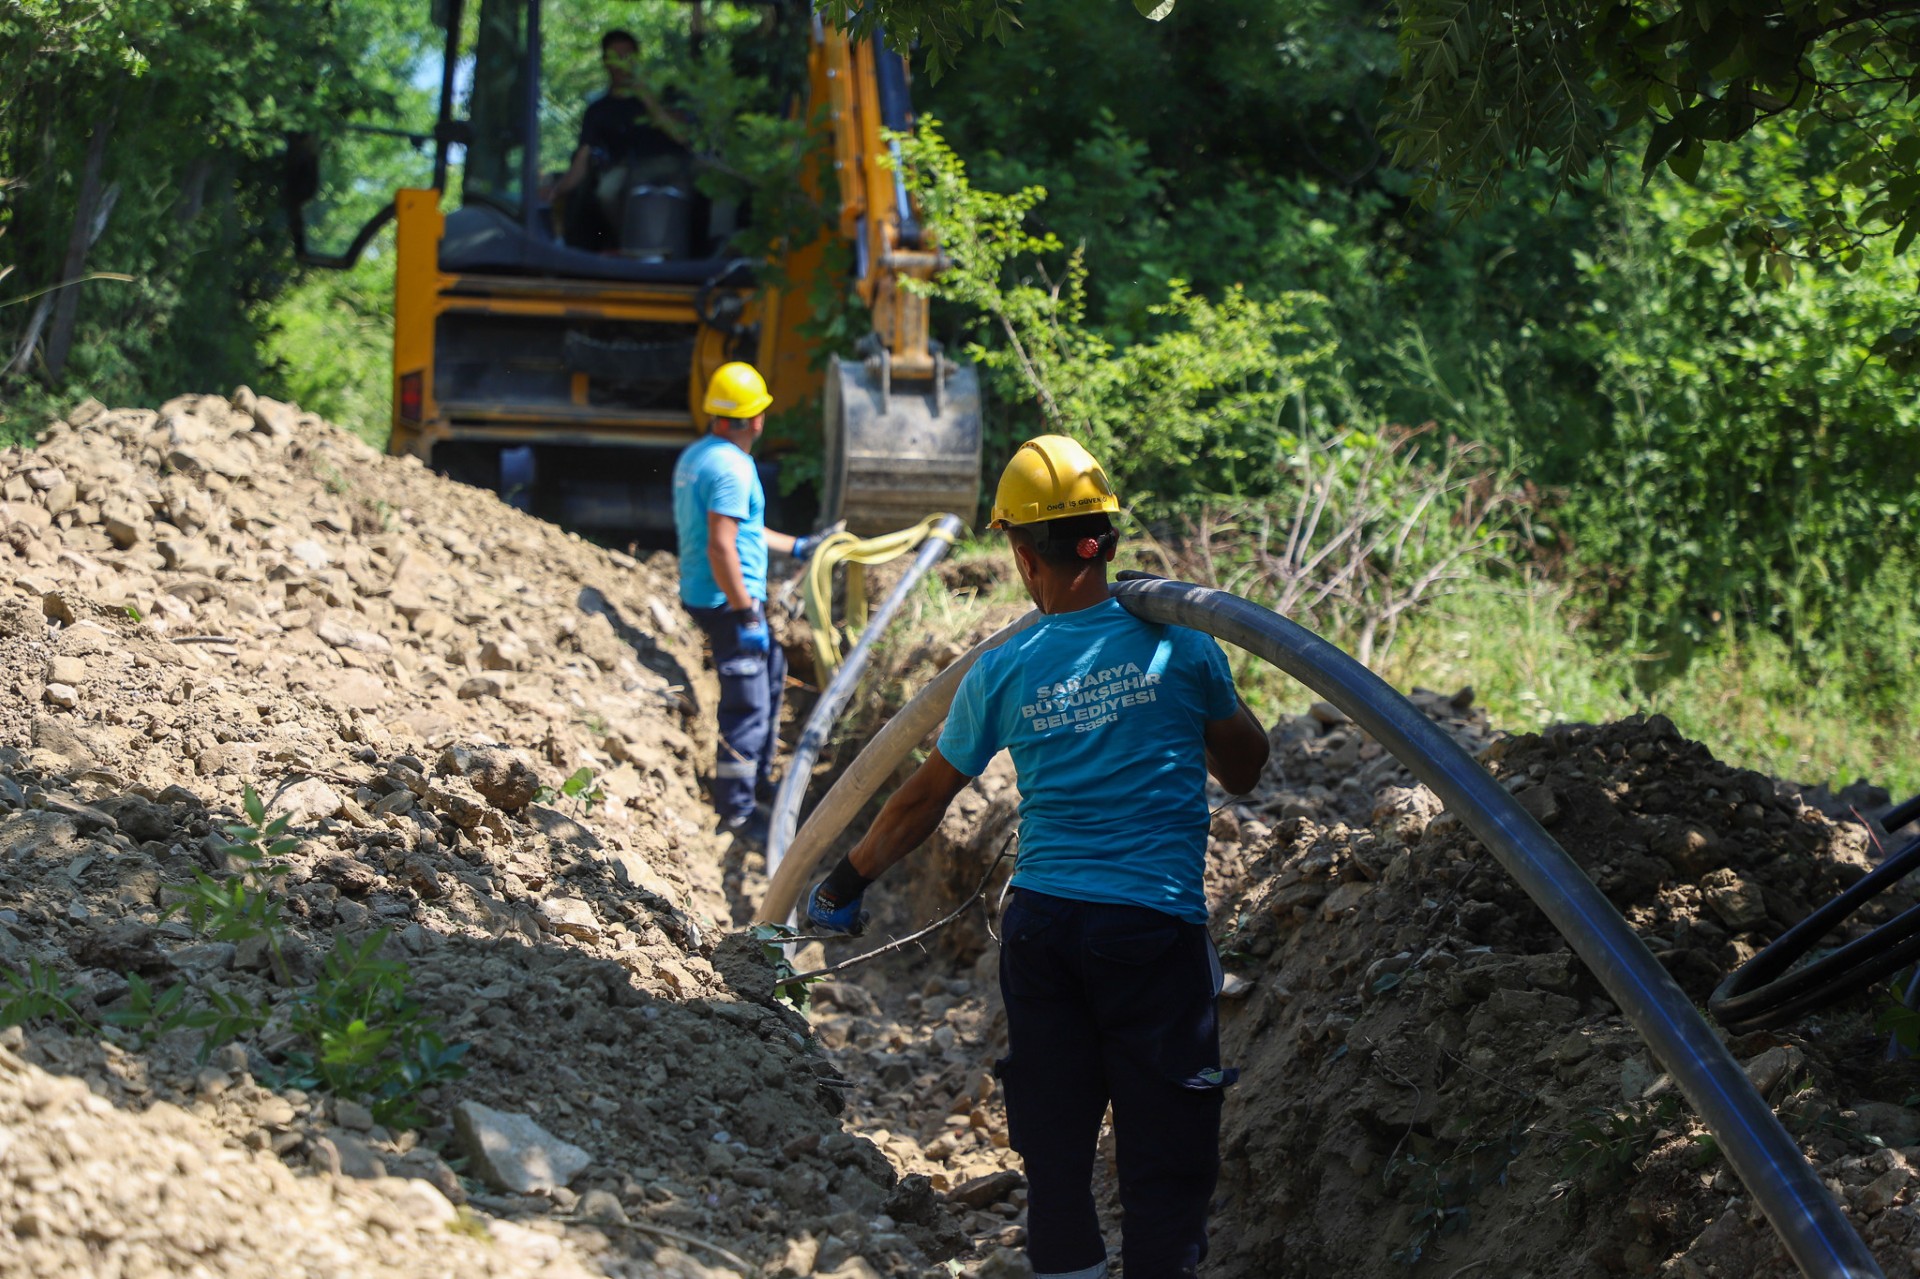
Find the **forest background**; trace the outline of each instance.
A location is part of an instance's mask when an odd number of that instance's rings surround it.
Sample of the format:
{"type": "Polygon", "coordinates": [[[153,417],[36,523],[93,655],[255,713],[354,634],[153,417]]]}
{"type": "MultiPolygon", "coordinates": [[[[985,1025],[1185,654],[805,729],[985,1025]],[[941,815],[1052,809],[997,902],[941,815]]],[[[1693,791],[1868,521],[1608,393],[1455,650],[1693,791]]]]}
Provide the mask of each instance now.
{"type": "MultiPolygon", "coordinates": [[[[1111,461],[1140,533],[1178,570],[1212,578],[1320,625],[1399,683],[1472,684],[1509,727],[1659,710],[1737,761],[1810,782],[1865,776],[1906,794],[1919,786],[1920,409],[1895,342],[1920,310],[1907,235],[1860,235],[1836,250],[1806,230],[1853,199],[1836,120],[1761,120],[1711,149],[1635,125],[1664,146],[1649,174],[1536,156],[1470,197],[1423,188],[1430,154],[1406,145],[1413,6],[1305,0],[1189,0],[1157,23],[1112,0],[1048,0],[1004,43],[947,50],[945,74],[914,86],[926,130],[906,147],[914,183],[959,264],[939,289],[941,335],[987,370],[990,474],[1017,440],[1054,426],[1086,436],[1111,461]]],[[[0,21],[0,432],[29,439],[49,412],[86,394],[121,405],[244,383],[323,412],[383,444],[388,414],[391,252],[384,239],[349,273],[297,270],[285,228],[283,155],[290,132],[324,140],[322,248],[334,248],[398,186],[425,183],[426,155],[407,139],[347,127],[430,128],[440,40],[419,0],[119,0],[107,6],[7,0],[0,21]]],[[[560,166],[588,93],[599,87],[598,34],[615,25],[638,31],[654,77],[715,92],[687,55],[688,7],[656,0],[548,4],[547,167],[560,166]]],[[[771,116],[713,139],[722,149],[785,146],[791,135],[771,116]]],[[[1890,87],[1880,124],[1894,140],[1914,134],[1911,103],[1890,87]]],[[[738,172],[777,172],[740,153],[738,172]]]]}

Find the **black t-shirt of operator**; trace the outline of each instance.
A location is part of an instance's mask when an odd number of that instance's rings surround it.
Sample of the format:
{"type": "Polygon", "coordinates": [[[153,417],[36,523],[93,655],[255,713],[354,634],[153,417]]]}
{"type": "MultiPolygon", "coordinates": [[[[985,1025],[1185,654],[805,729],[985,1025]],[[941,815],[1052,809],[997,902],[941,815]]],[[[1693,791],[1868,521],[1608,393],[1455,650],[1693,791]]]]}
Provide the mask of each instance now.
{"type": "Polygon", "coordinates": [[[676,152],[681,147],[652,121],[641,99],[609,94],[589,104],[584,115],[578,144],[591,149],[594,167],[604,167],[676,152]]]}

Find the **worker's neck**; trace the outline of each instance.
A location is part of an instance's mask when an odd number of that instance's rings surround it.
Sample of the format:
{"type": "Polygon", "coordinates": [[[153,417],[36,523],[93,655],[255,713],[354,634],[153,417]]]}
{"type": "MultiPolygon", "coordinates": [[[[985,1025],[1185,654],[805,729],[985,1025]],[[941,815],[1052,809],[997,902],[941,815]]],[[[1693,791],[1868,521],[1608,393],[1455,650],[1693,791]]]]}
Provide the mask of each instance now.
{"type": "Polygon", "coordinates": [[[1034,581],[1036,589],[1032,593],[1036,604],[1044,614],[1053,615],[1080,611],[1104,603],[1111,596],[1104,571],[1081,571],[1070,576],[1049,574],[1034,581]]]}
{"type": "Polygon", "coordinates": [[[736,431],[720,428],[716,428],[711,431],[712,435],[750,454],[754,440],[751,432],[743,431],[736,431]]]}

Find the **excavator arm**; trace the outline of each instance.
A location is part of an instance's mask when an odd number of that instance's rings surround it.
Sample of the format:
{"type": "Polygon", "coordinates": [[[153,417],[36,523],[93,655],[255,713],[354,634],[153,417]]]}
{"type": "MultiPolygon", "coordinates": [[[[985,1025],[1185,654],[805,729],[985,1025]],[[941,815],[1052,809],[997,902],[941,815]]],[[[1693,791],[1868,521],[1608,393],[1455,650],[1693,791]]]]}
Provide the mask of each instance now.
{"type": "Polygon", "coordinates": [[[932,279],[946,265],[935,236],[917,219],[898,164],[899,147],[885,136],[912,128],[906,62],[878,42],[851,43],[842,32],[816,25],[812,65],[814,101],[827,103],[840,198],[839,232],[854,248],[856,293],[869,308],[875,326],[852,359],[831,359],[823,395],[824,445],[822,509],[858,532],[880,532],[909,525],[932,511],[945,510],[970,518],[978,503],[981,439],[981,401],[976,371],[948,359],[930,338],[927,299],[908,284],[932,279]]]}

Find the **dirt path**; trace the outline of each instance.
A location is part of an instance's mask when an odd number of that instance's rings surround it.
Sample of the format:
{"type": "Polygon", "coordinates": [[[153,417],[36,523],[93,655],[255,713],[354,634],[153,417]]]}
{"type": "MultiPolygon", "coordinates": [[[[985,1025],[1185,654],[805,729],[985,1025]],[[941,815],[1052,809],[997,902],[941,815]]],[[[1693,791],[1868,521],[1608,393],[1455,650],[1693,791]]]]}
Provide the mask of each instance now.
{"type": "Polygon", "coordinates": [[[485,1237],[500,1273],[713,1274],[734,1269],[719,1251],[645,1232],[651,1226],[714,1242],[755,1267],[914,1275],[947,1254],[927,1228],[883,1221],[895,1174],[877,1149],[840,1131],[845,1084],[799,1015],[767,998],[764,961],[726,936],[725,846],[712,837],[696,771],[709,758],[712,690],[696,640],[674,606],[670,567],[607,553],[405,462],[376,455],[340,429],[244,392],[176,400],[157,412],[81,406],[35,450],[0,455],[0,567],[14,588],[0,599],[0,963],[60,1001],[6,1034],[0,1104],[44,1116],[1,1142],[0,1269],[12,1273],[452,1273],[485,1237]],[[405,1123],[374,1095],[341,1098],[314,1084],[316,992],[374,990],[330,979],[326,965],[373,939],[367,958],[403,973],[412,1012],[385,1003],[386,1022],[470,1044],[464,1074],[412,1091],[420,1118],[405,1123]],[[292,826],[285,873],[266,894],[288,925],[281,964],[260,936],[210,937],[169,905],[197,875],[224,882],[239,867],[224,850],[248,786],[292,826]],[[143,1000],[176,991],[176,1012],[238,1013],[238,1037],[140,1014],[143,1000]],[[518,1142],[539,1175],[517,1175],[494,1141],[518,1142]],[[129,1173],[124,1197],[97,1170],[105,1157],[129,1173]],[[83,1081],[96,1103],[76,1104],[56,1076],[83,1081]],[[218,1203],[234,1225],[188,1228],[218,1203]],[[382,1233],[397,1210],[418,1229],[382,1233]]]}

